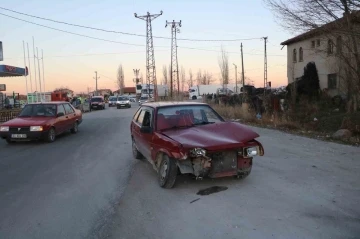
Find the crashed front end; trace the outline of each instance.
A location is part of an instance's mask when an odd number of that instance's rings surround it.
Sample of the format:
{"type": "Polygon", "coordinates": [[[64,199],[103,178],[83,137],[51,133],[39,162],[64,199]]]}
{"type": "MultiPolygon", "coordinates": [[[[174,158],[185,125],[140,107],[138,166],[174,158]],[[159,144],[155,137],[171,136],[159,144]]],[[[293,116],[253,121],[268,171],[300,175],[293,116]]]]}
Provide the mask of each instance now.
{"type": "Polygon", "coordinates": [[[216,178],[233,176],[244,177],[250,174],[252,166],[252,159],[256,156],[264,156],[264,149],[260,142],[253,140],[248,142],[240,147],[212,150],[208,150],[201,148],[194,148],[188,149],[186,154],[183,154],[182,160],[178,160],[178,165],[182,174],[187,174],[189,173],[194,175],[198,178],[208,177],[212,178],[216,178]]]}

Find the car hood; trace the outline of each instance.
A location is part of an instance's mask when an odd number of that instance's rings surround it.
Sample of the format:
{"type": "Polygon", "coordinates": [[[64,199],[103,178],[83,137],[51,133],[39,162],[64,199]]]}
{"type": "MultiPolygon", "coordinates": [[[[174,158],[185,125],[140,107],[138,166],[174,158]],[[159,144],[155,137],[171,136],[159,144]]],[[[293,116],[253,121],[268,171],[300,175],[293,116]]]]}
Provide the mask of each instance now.
{"type": "Polygon", "coordinates": [[[13,119],[2,124],[3,125],[9,126],[12,127],[31,126],[41,126],[46,124],[50,122],[50,121],[54,119],[51,117],[20,117],[13,119]]]}
{"type": "Polygon", "coordinates": [[[203,148],[209,150],[222,150],[239,147],[243,147],[247,142],[256,138],[260,136],[249,128],[239,123],[235,122],[221,122],[207,125],[197,126],[186,128],[166,130],[162,132],[162,134],[176,141],[186,148],[192,148],[196,147],[203,148]]]}

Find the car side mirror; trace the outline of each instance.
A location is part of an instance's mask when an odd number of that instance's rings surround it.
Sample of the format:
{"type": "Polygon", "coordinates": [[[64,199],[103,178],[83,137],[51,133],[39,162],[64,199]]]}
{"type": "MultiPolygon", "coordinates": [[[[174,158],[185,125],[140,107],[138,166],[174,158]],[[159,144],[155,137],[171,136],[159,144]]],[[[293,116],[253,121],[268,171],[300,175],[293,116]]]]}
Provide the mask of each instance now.
{"type": "Polygon", "coordinates": [[[148,126],[143,126],[140,128],[140,132],[143,133],[152,133],[152,128],[148,126]]]}
{"type": "Polygon", "coordinates": [[[65,115],[63,112],[59,112],[58,114],[57,112],[57,117],[61,117],[65,115]]]}

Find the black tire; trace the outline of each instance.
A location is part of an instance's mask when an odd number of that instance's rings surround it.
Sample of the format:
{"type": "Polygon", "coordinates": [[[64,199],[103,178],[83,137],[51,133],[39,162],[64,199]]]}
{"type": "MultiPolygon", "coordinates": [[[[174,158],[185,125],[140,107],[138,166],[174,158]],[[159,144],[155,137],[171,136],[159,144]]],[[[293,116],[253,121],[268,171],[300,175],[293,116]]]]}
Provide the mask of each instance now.
{"type": "Polygon", "coordinates": [[[120,106],[117,106],[117,109],[120,109],[120,106]]]}
{"type": "Polygon", "coordinates": [[[192,100],[196,100],[198,98],[196,96],[192,96],[192,100]]]}
{"type": "Polygon", "coordinates": [[[132,147],[133,157],[136,159],[143,159],[143,155],[139,152],[136,146],[136,144],[133,138],[132,141],[132,147]]]}
{"type": "Polygon", "coordinates": [[[52,128],[54,127],[50,128],[46,137],[46,142],[51,143],[55,141],[56,137],[56,133],[54,128],[52,128]]]}
{"type": "Polygon", "coordinates": [[[73,128],[71,129],[70,130],[70,131],[72,134],[76,134],[78,131],[78,124],[77,120],[74,124],[73,128]]]}
{"type": "Polygon", "coordinates": [[[128,108],[131,108],[131,104],[129,104],[128,108]]]}
{"type": "Polygon", "coordinates": [[[174,187],[175,184],[178,171],[177,166],[174,159],[171,158],[166,155],[164,155],[159,168],[158,175],[158,180],[160,187],[169,189],[174,187]]]}
{"type": "Polygon", "coordinates": [[[6,142],[9,144],[14,144],[15,142],[8,138],[6,138],[6,142]]]}

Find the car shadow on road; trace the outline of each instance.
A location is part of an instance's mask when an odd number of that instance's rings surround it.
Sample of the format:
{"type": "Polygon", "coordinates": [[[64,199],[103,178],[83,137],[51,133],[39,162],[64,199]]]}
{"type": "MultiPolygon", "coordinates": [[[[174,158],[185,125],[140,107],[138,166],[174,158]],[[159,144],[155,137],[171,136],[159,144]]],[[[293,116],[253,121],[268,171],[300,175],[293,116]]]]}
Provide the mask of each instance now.
{"type": "MultiPolygon", "coordinates": [[[[196,179],[195,175],[187,174],[178,174],[177,176],[176,183],[174,187],[175,190],[179,190],[192,188],[193,189],[197,188],[199,191],[202,190],[208,189],[211,187],[220,187],[239,186],[249,180],[248,178],[240,179],[234,177],[212,178],[208,178],[206,177],[202,179],[196,179]]],[[[149,177],[151,174],[151,181],[157,182],[158,178],[158,174],[153,168],[151,164],[146,160],[140,160],[138,165],[135,166],[135,170],[141,170],[141,171],[145,170],[149,171],[149,177]],[[144,166],[147,169],[143,169],[144,166]]]]}

